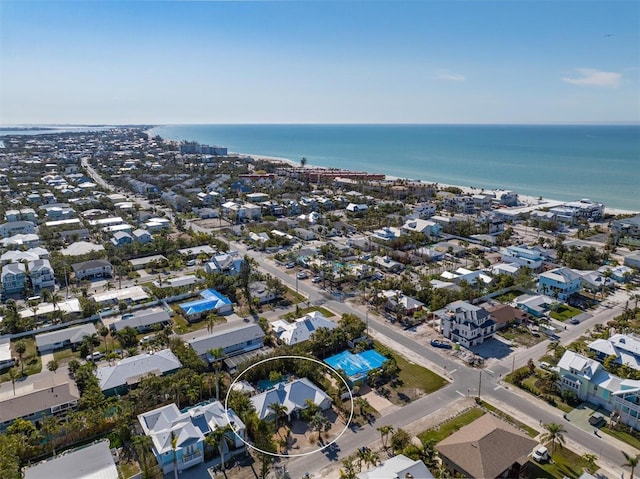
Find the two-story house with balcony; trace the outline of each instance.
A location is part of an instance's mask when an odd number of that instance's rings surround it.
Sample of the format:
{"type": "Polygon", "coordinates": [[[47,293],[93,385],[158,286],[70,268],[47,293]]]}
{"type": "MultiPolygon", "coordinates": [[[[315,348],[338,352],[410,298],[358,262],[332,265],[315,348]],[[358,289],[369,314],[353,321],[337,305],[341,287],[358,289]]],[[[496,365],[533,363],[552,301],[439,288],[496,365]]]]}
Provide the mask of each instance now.
{"type": "Polygon", "coordinates": [[[620,378],[606,371],[600,362],[569,350],[564,353],[558,364],[561,388],[574,392],[581,401],[588,401],[610,411],[612,420],[618,421],[640,430],[640,381],[620,378]]]}
{"type": "Polygon", "coordinates": [[[28,262],[28,270],[32,288],[35,293],[39,293],[43,288],[50,289],[55,289],[55,274],[48,259],[36,259],[38,260],[28,262]]]}
{"type": "Polygon", "coordinates": [[[442,310],[435,313],[441,318],[442,333],[446,338],[459,343],[466,348],[481,344],[486,340],[492,338],[495,332],[497,327],[489,312],[484,309],[473,305],[465,301],[456,301],[448,305],[442,310]]]}
{"type": "Polygon", "coordinates": [[[212,432],[219,428],[229,427],[233,430],[225,433],[229,441],[222,441],[221,445],[222,453],[227,457],[230,451],[229,444],[234,449],[244,450],[244,444],[240,438],[244,438],[244,424],[232,409],[225,410],[219,400],[205,405],[195,407],[183,412],[174,404],[166,405],[139,415],[138,420],[145,434],[151,438],[154,454],[158,463],[164,474],[169,474],[174,468],[174,453],[179,472],[202,463],[204,459],[205,438],[212,432]],[[172,442],[172,438],[176,438],[175,451],[172,442]]]}
{"type": "Polygon", "coordinates": [[[502,261],[506,263],[515,263],[529,268],[533,271],[537,271],[542,267],[543,261],[542,254],[537,250],[516,246],[510,246],[501,250],[500,253],[502,257],[502,261]]]}
{"type": "Polygon", "coordinates": [[[77,280],[99,278],[112,276],[113,269],[111,263],[107,260],[91,260],[85,262],[71,264],[77,280]]]}
{"type": "Polygon", "coordinates": [[[567,301],[570,296],[580,291],[582,282],[579,274],[567,267],[561,267],[539,274],[537,291],[543,295],[547,295],[561,301],[567,301]]]}
{"type": "Polygon", "coordinates": [[[26,281],[26,266],[22,263],[11,263],[3,266],[0,275],[0,280],[2,284],[2,299],[12,295],[20,295],[24,293],[26,281]]]}

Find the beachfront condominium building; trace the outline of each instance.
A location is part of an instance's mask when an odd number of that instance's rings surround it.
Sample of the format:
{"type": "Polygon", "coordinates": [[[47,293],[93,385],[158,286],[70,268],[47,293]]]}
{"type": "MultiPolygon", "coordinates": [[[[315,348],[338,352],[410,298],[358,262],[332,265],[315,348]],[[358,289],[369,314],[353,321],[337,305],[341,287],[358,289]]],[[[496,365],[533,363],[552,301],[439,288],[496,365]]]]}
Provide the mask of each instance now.
{"type": "Polygon", "coordinates": [[[436,312],[435,314],[440,317],[441,321],[442,334],[447,338],[467,348],[483,343],[484,341],[493,337],[497,327],[489,312],[483,308],[475,306],[465,301],[456,301],[448,305],[442,310],[436,312]]]}

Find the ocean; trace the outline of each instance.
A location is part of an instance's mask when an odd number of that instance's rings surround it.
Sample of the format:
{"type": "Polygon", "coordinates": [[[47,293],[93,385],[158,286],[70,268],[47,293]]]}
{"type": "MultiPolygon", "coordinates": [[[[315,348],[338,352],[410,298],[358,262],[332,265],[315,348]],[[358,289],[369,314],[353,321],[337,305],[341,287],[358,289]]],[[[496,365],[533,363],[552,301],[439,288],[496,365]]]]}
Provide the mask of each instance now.
{"type": "Polygon", "coordinates": [[[437,183],[492,189],[507,189],[525,195],[568,201],[586,198],[602,203],[611,208],[640,211],[640,125],[176,125],[154,127],[150,133],[166,139],[196,141],[204,144],[225,146],[232,152],[279,157],[297,161],[305,156],[309,165],[340,168],[382,173],[393,176],[437,183]]]}

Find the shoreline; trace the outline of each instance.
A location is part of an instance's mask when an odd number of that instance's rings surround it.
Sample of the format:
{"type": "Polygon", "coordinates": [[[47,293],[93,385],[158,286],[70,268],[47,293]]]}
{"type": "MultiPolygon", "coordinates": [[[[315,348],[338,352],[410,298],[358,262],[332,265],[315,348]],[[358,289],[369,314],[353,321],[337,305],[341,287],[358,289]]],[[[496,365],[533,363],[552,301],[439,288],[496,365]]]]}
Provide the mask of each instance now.
{"type": "MultiPolygon", "coordinates": [[[[511,208],[521,208],[539,206],[544,208],[557,206],[567,203],[566,201],[520,194],[518,193],[519,205],[511,208]]],[[[461,189],[464,194],[479,194],[485,192],[491,192],[495,193],[505,191],[512,191],[506,188],[500,188],[496,189],[446,184],[438,182],[432,182],[421,180],[427,183],[436,183],[442,188],[453,187],[461,189]]],[[[241,156],[250,157],[257,160],[262,160],[282,163],[294,167],[301,167],[300,163],[290,159],[249,153],[229,152],[241,156]]],[[[604,214],[618,216],[616,215],[640,214],[640,212],[635,211],[609,207],[605,205],[604,214]]],[[[389,175],[385,175],[388,180],[400,180],[405,178],[389,175]]],[[[326,167],[308,164],[304,168],[316,168],[320,169],[326,167]]]]}
{"type": "MultiPolygon", "coordinates": [[[[505,191],[513,191],[518,194],[519,205],[511,208],[521,208],[539,206],[542,208],[552,207],[564,204],[570,201],[576,201],[581,198],[576,198],[573,200],[560,200],[531,195],[521,194],[516,191],[509,188],[485,188],[450,184],[427,180],[421,180],[413,179],[413,181],[419,181],[433,184],[437,184],[441,187],[453,187],[461,189],[466,194],[479,194],[483,192],[491,192],[495,193],[505,191]]],[[[288,158],[271,156],[255,153],[229,152],[229,154],[234,154],[240,156],[253,158],[257,160],[262,160],[282,163],[292,167],[301,167],[299,161],[292,160],[288,158]]],[[[640,214],[640,210],[630,210],[619,208],[610,207],[605,205],[604,212],[605,215],[635,215],[640,214]]],[[[385,174],[386,178],[390,180],[398,180],[405,179],[411,181],[411,179],[385,174]]],[[[307,163],[306,168],[327,168],[329,167],[320,166],[307,163]]],[[[179,144],[180,140],[170,140],[163,138],[163,140],[179,144]]],[[[143,131],[150,137],[153,128],[143,131]]]]}

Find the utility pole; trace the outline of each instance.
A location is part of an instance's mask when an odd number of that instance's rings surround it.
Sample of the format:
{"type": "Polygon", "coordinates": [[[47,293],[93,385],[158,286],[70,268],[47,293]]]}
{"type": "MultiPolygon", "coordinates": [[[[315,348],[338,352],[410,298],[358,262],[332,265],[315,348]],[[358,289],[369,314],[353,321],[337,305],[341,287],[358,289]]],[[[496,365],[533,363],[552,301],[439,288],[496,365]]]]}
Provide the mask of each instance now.
{"type": "Polygon", "coordinates": [[[512,359],[512,365],[511,374],[515,373],[514,372],[515,366],[515,353],[512,359]]]}
{"type": "Polygon", "coordinates": [[[482,370],[480,370],[479,373],[479,378],[478,395],[478,401],[482,400],[481,399],[481,392],[482,374],[482,370]]]}

